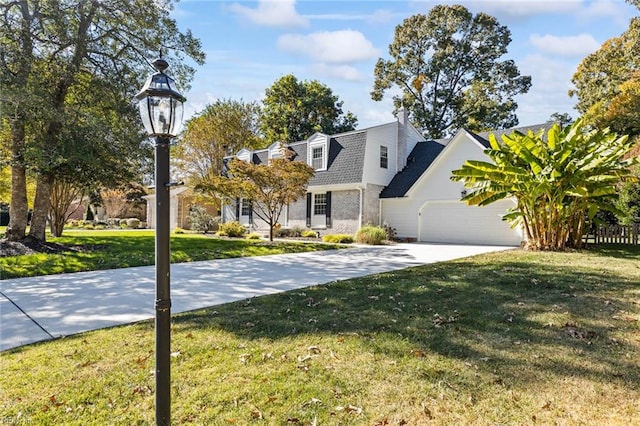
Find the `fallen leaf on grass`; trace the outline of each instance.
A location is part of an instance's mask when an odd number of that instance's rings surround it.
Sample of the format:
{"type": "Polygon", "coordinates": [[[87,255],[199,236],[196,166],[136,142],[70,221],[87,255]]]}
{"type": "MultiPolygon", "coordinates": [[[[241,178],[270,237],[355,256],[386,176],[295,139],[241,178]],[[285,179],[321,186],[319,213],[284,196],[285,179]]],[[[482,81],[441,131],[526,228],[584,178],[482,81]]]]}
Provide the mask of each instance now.
{"type": "Polygon", "coordinates": [[[239,358],[240,358],[240,361],[244,364],[249,360],[251,359],[252,355],[248,353],[243,353],[245,354],[241,354],[239,358]]]}
{"type": "Polygon", "coordinates": [[[251,417],[254,419],[263,419],[263,415],[261,411],[257,408],[254,408],[251,412],[251,417]]]}
{"type": "Polygon", "coordinates": [[[322,402],[320,399],[313,397],[312,399],[308,401],[303,403],[302,406],[302,407],[306,407],[310,405],[318,404],[322,404],[322,402]]]}
{"type": "Polygon", "coordinates": [[[349,405],[345,407],[341,406],[336,407],[336,411],[344,411],[348,413],[350,413],[361,414],[363,410],[362,407],[352,406],[354,405],[349,404],[349,405]]]}
{"type": "Polygon", "coordinates": [[[309,346],[307,350],[311,353],[314,354],[318,354],[322,351],[321,350],[318,346],[312,345],[313,346],[309,346]]]}

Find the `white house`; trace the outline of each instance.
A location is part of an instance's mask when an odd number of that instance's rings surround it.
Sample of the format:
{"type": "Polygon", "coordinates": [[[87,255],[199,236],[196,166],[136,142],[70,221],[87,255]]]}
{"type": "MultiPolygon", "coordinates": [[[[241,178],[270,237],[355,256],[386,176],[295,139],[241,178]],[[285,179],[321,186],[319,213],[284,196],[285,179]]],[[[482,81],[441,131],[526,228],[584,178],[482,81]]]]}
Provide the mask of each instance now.
{"type": "MultiPolygon", "coordinates": [[[[408,241],[519,246],[523,240],[521,228],[513,228],[501,218],[516,204],[513,200],[504,200],[484,207],[468,206],[460,200],[465,190],[462,183],[450,181],[451,170],[460,168],[466,160],[489,160],[483,151],[489,147],[487,139],[489,133],[477,134],[461,129],[451,140],[425,141],[420,132],[409,123],[405,113],[401,112],[396,122],[335,135],[314,134],[309,139],[287,145],[295,154],[293,160],[306,162],[317,170],[310,182],[306,197],[286,207],[279,221],[284,227],[296,227],[312,229],[322,234],[333,233],[354,233],[365,224],[378,225],[387,224],[396,229],[397,237],[408,241]]],[[[238,199],[230,201],[223,207],[222,222],[237,220],[254,230],[266,230],[266,224],[254,218],[250,203],[238,199]]],[[[235,157],[256,163],[265,163],[277,153],[278,145],[261,150],[241,150],[235,157]]],[[[547,128],[549,124],[492,132],[499,138],[499,134],[547,128]]]]}

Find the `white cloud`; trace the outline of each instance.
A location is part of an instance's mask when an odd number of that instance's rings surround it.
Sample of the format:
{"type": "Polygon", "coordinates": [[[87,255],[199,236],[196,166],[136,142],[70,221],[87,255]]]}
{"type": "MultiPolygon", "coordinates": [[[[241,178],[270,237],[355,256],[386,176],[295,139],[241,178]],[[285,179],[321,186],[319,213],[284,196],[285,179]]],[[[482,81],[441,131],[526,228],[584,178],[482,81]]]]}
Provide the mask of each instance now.
{"type": "Polygon", "coordinates": [[[568,96],[568,92],[572,87],[571,78],[575,70],[575,61],[552,60],[546,56],[538,54],[533,54],[527,56],[518,62],[518,67],[523,75],[532,75],[532,86],[528,93],[516,97],[519,107],[517,113],[520,120],[520,124],[529,125],[541,123],[548,119],[553,112],[568,113],[575,118],[577,113],[573,110],[576,100],[568,96]]]}
{"type": "Polygon", "coordinates": [[[379,51],[372,44],[361,32],[352,30],[343,30],[339,31],[329,31],[312,33],[307,35],[293,34],[287,34],[280,37],[277,42],[278,48],[291,53],[305,55],[318,62],[334,64],[344,64],[367,60],[379,56],[379,51]]]}
{"type": "Polygon", "coordinates": [[[600,0],[585,4],[578,15],[581,18],[589,22],[601,19],[605,17],[611,17],[621,29],[620,33],[628,26],[631,16],[637,15],[637,9],[625,2],[608,0],[600,0]]]}
{"type": "Polygon", "coordinates": [[[312,65],[313,71],[317,74],[343,80],[360,82],[363,78],[362,74],[354,67],[347,65],[329,65],[322,63],[312,65]]]}
{"type": "Polygon", "coordinates": [[[430,2],[418,1],[413,3],[417,8],[427,12],[434,7],[437,3],[450,5],[461,4],[474,14],[482,12],[490,15],[496,17],[501,24],[512,23],[526,19],[536,15],[542,15],[575,12],[581,5],[581,0],[488,0],[484,1],[472,0],[444,0],[439,2],[430,2]]]}
{"type": "Polygon", "coordinates": [[[296,0],[259,0],[257,9],[255,9],[244,6],[238,3],[231,4],[229,8],[233,12],[246,18],[253,23],[266,26],[292,28],[308,26],[308,20],[296,12],[295,7],[296,0]]]}
{"type": "Polygon", "coordinates": [[[592,53],[600,48],[600,43],[596,41],[591,34],[585,33],[573,36],[561,36],[532,34],[529,39],[533,46],[543,53],[568,57],[575,57],[582,58],[592,53]]]}

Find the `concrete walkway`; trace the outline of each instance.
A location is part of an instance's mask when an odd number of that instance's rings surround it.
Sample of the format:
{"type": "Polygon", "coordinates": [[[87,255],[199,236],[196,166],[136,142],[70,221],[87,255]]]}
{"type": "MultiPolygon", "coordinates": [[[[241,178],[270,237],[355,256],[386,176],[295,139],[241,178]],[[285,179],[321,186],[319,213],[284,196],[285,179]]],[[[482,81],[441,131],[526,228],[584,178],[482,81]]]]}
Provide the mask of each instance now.
{"type": "MultiPolygon", "coordinates": [[[[398,244],[389,246],[359,246],[348,249],[306,253],[266,256],[173,264],[171,268],[171,286],[172,314],[268,294],[344,279],[401,269],[408,267],[512,248],[510,247],[421,244],[398,244]]],[[[154,316],[155,282],[154,266],[55,275],[20,279],[0,280],[0,351],[35,342],[101,328],[144,320],[154,316]]]]}

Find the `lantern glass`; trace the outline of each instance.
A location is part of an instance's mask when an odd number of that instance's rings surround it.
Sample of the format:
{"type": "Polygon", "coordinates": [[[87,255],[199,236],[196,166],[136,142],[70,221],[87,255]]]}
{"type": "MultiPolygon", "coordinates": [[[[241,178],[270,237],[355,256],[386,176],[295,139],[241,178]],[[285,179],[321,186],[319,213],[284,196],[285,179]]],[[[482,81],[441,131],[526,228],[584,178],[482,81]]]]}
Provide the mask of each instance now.
{"type": "Polygon", "coordinates": [[[157,135],[174,136],[178,135],[181,129],[183,120],[183,103],[178,99],[159,96],[148,96],[140,100],[138,105],[141,117],[146,130],[149,135],[157,135]]]}
{"type": "Polygon", "coordinates": [[[137,95],[139,111],[146,131],[151,136],[176,137],[181,130],[183,117],[183,103],[185,99],[181,94],[174,89],[175,83],[173,79],[162,72],[166,67],[166,62],[164,62],[165,66],[159,68],[159,72],[155,73],[148,79],[143,88],[137,95]]]}

